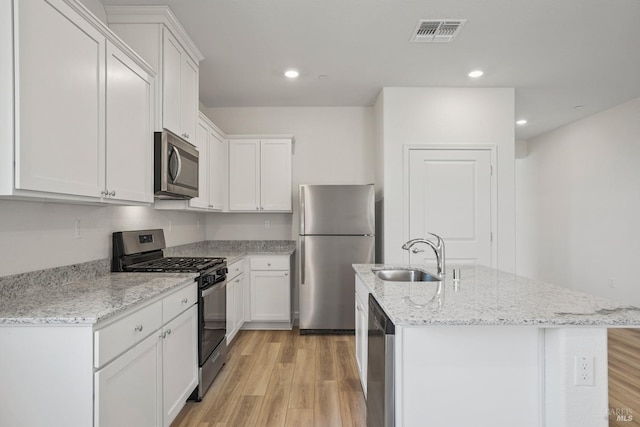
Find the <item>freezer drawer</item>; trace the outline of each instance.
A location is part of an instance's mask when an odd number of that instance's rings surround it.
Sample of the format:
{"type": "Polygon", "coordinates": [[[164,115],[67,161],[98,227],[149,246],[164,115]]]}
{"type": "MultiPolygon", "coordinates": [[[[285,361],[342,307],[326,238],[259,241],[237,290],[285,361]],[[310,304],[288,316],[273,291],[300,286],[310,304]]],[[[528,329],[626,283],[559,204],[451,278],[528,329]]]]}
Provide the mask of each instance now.
{"type": "Polygon", "coordinates": [[[371,236],[300,236],[300,261],[299,314],[299,325],[301,330],[354,330],[355,324],[354,294],[355,290],[355,275],[352,267],[353,263],[374,263],[375,237],[371,236]]]}

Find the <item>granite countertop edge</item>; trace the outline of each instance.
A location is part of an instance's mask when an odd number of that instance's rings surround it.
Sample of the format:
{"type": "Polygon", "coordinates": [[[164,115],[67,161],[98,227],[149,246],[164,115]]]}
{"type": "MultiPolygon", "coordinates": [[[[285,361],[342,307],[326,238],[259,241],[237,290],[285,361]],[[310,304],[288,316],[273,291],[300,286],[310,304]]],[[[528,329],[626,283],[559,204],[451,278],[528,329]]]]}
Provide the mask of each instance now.
{"type": "Polygon", "coordinates": [[[621,304],[607,299],[544,282],[534,280],[482,266],[468,265],[452,265],[447,270],[440,294],[437,294],[438,282],[394,282],[384,281],[376,277],[371,269],[396,268],[416,268],[427,271],[435,271],[428,265],[353,264],[354,271],[396,326],[527,326],[551,328],[566,327],[640,327],[640,308],[621,304]],[[461,270],[461,279],[455,282],[451,279],[453,267],[461,270]]]}

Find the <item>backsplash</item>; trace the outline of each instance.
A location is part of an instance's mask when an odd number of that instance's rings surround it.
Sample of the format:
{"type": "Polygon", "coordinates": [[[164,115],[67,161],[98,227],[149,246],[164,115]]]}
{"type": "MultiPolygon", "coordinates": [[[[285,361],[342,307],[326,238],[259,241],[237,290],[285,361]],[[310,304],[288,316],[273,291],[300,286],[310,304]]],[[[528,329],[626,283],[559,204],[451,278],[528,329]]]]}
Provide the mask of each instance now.
{"type": "Polygon", "coordinates": [[[214,241],[205,241],[182,245],[172,247],[165,250],[165,256],[188,256],[196,252],[206,252],[223,254],[228,253],[239,253],[250,252],[254,253],[267,252],[284,252],[296,250],[296,241],[290,240],[216,240],[214,241]]]}

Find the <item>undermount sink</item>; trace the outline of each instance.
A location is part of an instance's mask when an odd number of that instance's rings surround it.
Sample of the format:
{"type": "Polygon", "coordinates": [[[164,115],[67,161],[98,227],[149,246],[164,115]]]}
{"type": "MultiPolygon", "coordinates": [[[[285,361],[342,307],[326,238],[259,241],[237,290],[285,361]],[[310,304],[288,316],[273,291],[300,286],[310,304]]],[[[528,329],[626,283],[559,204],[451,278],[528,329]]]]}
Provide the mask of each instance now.
{"type": "Polygon", "coordinates": [[[377,277],[385,281],[408,282],[432,282],[441,281],[440,278],[425,271],[416,269],[382,269],[378,270],[372,270],[377,277]]]}

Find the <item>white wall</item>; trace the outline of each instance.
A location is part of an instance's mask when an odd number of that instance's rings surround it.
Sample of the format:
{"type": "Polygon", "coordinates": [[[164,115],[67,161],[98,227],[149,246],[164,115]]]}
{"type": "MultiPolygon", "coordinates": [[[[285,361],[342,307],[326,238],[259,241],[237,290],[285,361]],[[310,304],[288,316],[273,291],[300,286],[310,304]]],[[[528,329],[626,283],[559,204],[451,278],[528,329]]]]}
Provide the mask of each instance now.
{"type": "Polygon", "coordinates": [[[528,141],[528,155],[516,162],[518,258],[517,270],[520,274],[614,299],[630,304],[640,305],[640,290],[638,283],[640,272],[640,168],[640,97],[631,101],[528,141]]]}
{"type": "Polygon", "coordinates": [[[225,134],[291,134],[295,136],[292,177],[293,185],[294,214],[241,214],[209,215],[207,221],[207,239],[296,239],[298,219],[297,208],[299,184],[365,184],[374,182],[374,170],[373,111],[371,107],[272,107],[268,108],[210,108],[202,110],[225,134]],[[264,222],[268,218],[271,222],[271,229],[265,229],[264,222]]]}
{"type": "Polygon", "coordinates": [[[204,230],[205,218],[202,214],[159,211],[146,207],[104,206],[88,206],[53,203],[0,200],[0,276],[84,262],[111,257],[111,234],[115,231],[119,231],[152,228],[164,228],[167,246],[172,246],[205,240],[204,230]],[[80,219],[80,227],[81,239],[74,238],[74,223],[75,219],[80,219]]]}
{"type": "Polygon", "coordinates": [[[505,271],[515,271],[514,150],[514,90],[509,88],[490,89],[486,88],[384,88],[382,94],[382,105],[384,149],[384,206],[385,228],[384,232],[385,262],[392,263],[406,262],[401,246],[410,236],[405,235],[405,219],[403,193],[403,145],[408,144],[495,144],[497,148],[497,178],[498,182],[497,209],[498,231],[494,230],[494,235],[497,239],[498,259],[494,266],[505,271]]]}

